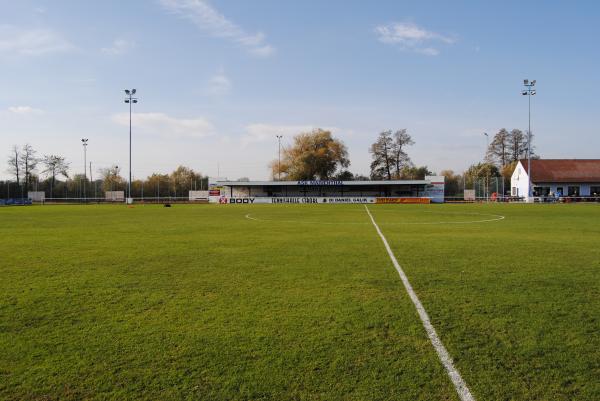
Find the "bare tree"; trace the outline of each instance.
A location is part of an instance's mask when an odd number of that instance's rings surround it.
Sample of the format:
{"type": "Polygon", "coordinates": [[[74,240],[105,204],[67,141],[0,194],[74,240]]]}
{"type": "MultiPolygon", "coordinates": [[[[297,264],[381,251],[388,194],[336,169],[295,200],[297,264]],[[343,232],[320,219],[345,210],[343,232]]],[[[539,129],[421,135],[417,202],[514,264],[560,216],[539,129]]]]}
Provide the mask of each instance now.
{"type": "Polygon", "coordinates": [[[33,147],[29,144],[25,144],[22,149],[19,159],[24,176],[25,188],[27,190],[29,189],[29,185],[31,181],[32,172],[34,171],[38,164],[39,160],[36,156],[36,152],[33,147]]]}
{"type": "Polygon", "coordinates": [[[20,165],[21,167],[20,160],[20,151],[17,145],[13,145],[8,161],[9,168],[9,172],[14,175],[16,180],[17,184],[20,184],[20,177],[21,179],[20,172],[21,174],[20,165]]]}
{"type": "Polygon", "coordinates": [[[44,166],[42,173],[46,175],[51,179],[50,188],[50,197],[53,198],[53,192],[55,184],[55,180],[57,175],[61,175],[68,179],[68,172],[69,164],[64,157],[56,155],[44,155],[41,161],[44,166]]]}
{"type": "Polygon", "coordinates": [[[393,136],[392,151],[393,159],[395,166],[395,174],[396,178],[400,177],[403,168],[412,166],[412,163],[408,155],[405,150],[406,147],[414,144],[414,142],[409,134],[408,134],[406,129],[402,129],[396,131],[393,136]]]}
{"type": "MultiPolygon", "coordinates": [[[[509,144],[511,161],[517,161],[527,156],[528,140],[527,135],[522,131],[517,129],[513,129],[510,133],[508,142],[509,144]]],[[[534,156],[533,145],[531,151],[532,156],[534,156]]]]}
{"type": "Polygon", "coordinates": [[[376,179],[383,179],[392,180],[392,169],[394,165],[393,152],[394,142],[391,129],[380,133],[375,143],[372,144],[369,151],[372,155],[373,160],[371,164],[371,178],[376,179]]]}
{"type": "Polygon", "coordinates": [[[489,144],[486,155],[486,162],[493,162],[501,167],[505,165],[510,162],[511,158],[511,145],[510,143],[511,135],[504,127],[495,134],[493,139],[491,143],[489,144]]]}
{"type": "Polygon", "coordinates": [[[373,158],[371,165],[371,178],[376,179],[385,179],[389,180],[400,177],[403,173],[404,169],[412,167],[412,163],[406,151],[406,147],[415,144],[406,129],[400,129],[393,133],[389,130],[381,132],[378,137],[376,142],[371,145],[370,152],[373,158]]]}

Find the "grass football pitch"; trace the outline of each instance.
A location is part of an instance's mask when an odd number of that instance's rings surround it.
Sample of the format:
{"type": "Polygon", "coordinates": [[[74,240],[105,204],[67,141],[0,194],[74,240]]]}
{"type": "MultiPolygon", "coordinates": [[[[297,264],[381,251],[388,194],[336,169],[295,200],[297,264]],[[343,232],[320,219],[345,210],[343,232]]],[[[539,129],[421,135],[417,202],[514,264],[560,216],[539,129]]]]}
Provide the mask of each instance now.
{"type": "MultiPolygon", "coordinates": [[[[122,206],[45,206],[0,208],[0,400],[459,400],[456,392],[363,205],[175,205],[171,208],[136,205],[133,209],[122,206]]],[[[600,400],[600,205],[509,205],[369,205],[370,210],[421,301],[455,364],[476,400],[600,400]]]]}

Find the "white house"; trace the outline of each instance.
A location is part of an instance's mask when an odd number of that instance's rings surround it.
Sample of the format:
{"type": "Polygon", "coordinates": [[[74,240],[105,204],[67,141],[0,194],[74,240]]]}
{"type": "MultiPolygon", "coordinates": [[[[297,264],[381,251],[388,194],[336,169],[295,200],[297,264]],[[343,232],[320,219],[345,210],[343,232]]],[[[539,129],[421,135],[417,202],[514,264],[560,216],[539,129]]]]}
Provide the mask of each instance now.
{"type": "MultiPolygon", "coordinates": [[[[600,196],[600,159],[532,159],[531,164],[531,181],[533,188],[533,196],[546,196],[552,195],[579,197],[600,196]]],[[[530,180],[527,159],[519,161],[511,177],[511,196],[527,198],[529,193],[529,184],[530,180]]]]}

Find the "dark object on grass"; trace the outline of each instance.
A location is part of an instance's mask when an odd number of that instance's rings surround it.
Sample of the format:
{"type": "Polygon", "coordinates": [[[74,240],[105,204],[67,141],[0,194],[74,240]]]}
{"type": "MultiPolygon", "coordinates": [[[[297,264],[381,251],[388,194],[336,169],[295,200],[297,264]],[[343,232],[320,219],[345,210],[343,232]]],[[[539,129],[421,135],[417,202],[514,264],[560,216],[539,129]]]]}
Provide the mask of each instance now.
{"type": "Polygon", "coordinates": [[[164,207],[171,207],[171,204],[170,203],[166,203],[165,205],[164,203],[164,207]]]}

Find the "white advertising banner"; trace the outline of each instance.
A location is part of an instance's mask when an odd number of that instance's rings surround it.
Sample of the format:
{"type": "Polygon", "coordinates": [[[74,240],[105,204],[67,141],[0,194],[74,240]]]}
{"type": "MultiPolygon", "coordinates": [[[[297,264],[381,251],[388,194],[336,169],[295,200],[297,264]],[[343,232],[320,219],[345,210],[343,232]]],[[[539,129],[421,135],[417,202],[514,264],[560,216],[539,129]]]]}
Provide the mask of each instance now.
{"type": "Polygon", "coordinates": [[[205,201],[209,199],[209,191],[207,190],[197,190],[195,191],[189,191],[189,199],[190,201],[203,200],[205,201]]]}
{"type": "Polygon", "coordinates": [[[106,201],[121,202],[125,201],[125,195],[124,191],[106,191],[105,194],[105,199],[106,201]]]}
{"type": "Polygon", "coordinates": [[[45,200],[45,192],[41,191],[28,191],[28,198],[32,200],[34,202],[44,202],[45,200]]]}
{"type": "MultiPolygon", "coordinates": [[[[376,197],[232,197],[222,196],[216,201],[221,204],[361,204],[376,203],[376,197]]],[[[211,201],[214,202],[214,201],[211,196],[211,201]]]]}

